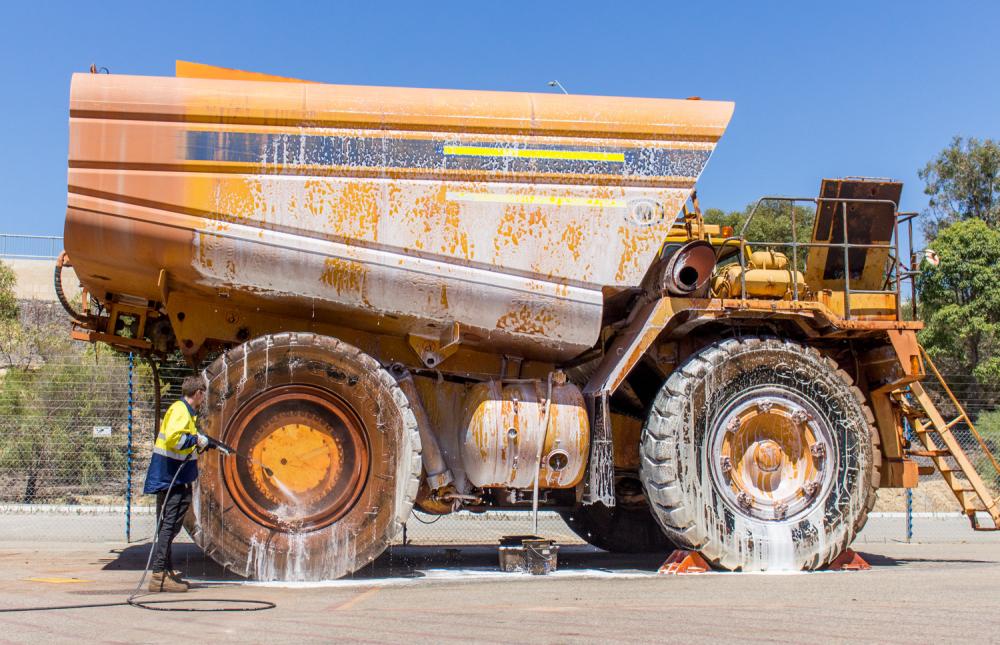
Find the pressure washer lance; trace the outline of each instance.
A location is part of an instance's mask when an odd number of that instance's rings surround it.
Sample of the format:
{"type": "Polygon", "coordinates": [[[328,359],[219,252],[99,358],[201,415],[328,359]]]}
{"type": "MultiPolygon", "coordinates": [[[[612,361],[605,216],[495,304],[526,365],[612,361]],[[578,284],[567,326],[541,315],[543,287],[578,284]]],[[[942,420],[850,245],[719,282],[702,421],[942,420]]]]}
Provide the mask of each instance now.
{"type": "Polygon", "coordinates": [[[273,471],[265,465],[249,456],[238,452],[232,447],[207,435],[203,435],[207,440],[208,446],[218,450],[226,456],[234,455],[243,459],[260,467],[268,477],[274,477],[273,471]]]}

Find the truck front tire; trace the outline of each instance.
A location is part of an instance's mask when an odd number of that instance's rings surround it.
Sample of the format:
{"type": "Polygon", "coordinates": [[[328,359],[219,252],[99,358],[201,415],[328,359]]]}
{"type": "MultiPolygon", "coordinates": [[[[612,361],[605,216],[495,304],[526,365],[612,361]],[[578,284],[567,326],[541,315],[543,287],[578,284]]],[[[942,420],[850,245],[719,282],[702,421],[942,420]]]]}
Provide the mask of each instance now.
{"type": "Polygon", "coordinates": [[[668,377],[654,401],[642,433],[640,474],[655,516],[668,536],[681,547],[697,550],[715,566],[731,570],[818,569],[831,561],[851,543],[873,505],[879,476],[880,455],[872,414],[849,375],[814,348],[775,339],[750,338],[717,342],[699,351],[668,377]]]}

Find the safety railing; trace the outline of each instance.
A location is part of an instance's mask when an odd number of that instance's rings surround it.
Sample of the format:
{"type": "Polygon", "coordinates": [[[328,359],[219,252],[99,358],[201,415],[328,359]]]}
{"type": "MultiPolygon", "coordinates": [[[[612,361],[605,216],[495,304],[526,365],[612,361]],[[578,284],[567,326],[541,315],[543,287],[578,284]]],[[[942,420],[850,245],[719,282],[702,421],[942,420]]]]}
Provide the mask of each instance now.
{"type": "Polygon", "coordinates": [[[897,279],[901,282],[907,280],[909,281],[910,290],[911,318],[915,320],[918,316],[918,296],[916,280],[921,273],[920,268],[919,255],[914,251],[913,222],[920,213],[914,212],[897,213],[897,224],[906,224],[908,241],[909,265],[904,265],[898,260],[897,279]]]}
{"type": "MultiPolygon", "coordinates": [[[[851,319],[851,294],[870,294],[895,295],[896,319],[901,319],[900,282],[908,278],[913,283],[913,270],[900,271],[899,252],[899,225],[902,217],[907,217],[906,222],[910,223],[915,214],[901,214],[896,211],[896,202],[884,199],[766,196],[757,200],[742,227],[738,237],[728,239],[739,243],[739,260],[741,268],[741,300],[747,300],[746,276],[747,264],[746,248],[750,244],[769,248],[778,247],[788,248],[792,267],[792,296],[795,301],[800,300],[798,277],[799,267],[799,249],[825,248],[843,252],[844,318],[851,319]],[[848,220],[848,208],[850,204],[881,204],[891,206],[894,214],[892,239],[885,243],[850,243],[848,220]],[[817,209],[824,203],[838,204],[834,211],[839,212],[843,235],[843,242],[802,242],[798,240],[796,206],[802,203],[812,203],[817,209]],[[851,289],[850,253],[852,249],[885,249],[891,260],[883,284],[893,288],[873,290],[851,289]],[[756,240],[748,243],[745,232],[764,202],[781,202],[788,203],[791,227],[791,241],[778,241],[756,240]]],[[[911,292],[915,300],[915,286],[911,286],[911,292]]],[[[912,250],[912,223],[910,229],[910,241],[912,250]]],[[[915,262],[911,249],[911,266],[915,262]]]]}
{"type": "Polygon", "coordinates": [[[56,259],[63,248],[63,238],[58,236],[23,235],[19,234],[0,234],[0,258],[15,259],[56,259]]]}

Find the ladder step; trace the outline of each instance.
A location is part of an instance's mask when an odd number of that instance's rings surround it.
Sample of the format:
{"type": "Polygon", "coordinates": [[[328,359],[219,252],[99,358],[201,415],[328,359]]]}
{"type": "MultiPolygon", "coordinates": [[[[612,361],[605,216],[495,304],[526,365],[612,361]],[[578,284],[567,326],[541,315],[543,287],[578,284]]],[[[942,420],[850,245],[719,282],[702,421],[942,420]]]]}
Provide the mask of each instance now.
{"type": "Polygon", "coordinates": [[[911,450],[907,452],[907,456],[920,457],[945,457],[953,455],[949,450],[943,449],[939,449],[937,450],[911,450]]]}
{"type": "Polygon", "coordinates": [[[993,526],[980,525],[977,514],[974,513],[967,516],[974,531],[988,532],[993,531],[1000,531],[1000,523],[998,523],[995,517],[991,518],[993,522],[993,526]]]}
{"type": "MultiPolygon", "coordinates": [[[[969,458],[952,430],[959,423],[966,423],[993,465],[1000,469],[997,461],[974,427],[966,412],[949,388],[926,351],[921,347],[921,353],[958,415],[946,421],[933,399],[919,382],[910,383],[907,390],[901,390],[896,397],[904,418],[912,419],[916,436],[922,441],[926,450],[910,450],[907,455],[930,457],[962,507],[975,531],[1000,531],[1000,512],[997,499],[977,468],[977,463],[969,458]],[[980,525],[979,512],[989,516],[989,520],[980,525]],[[943,442],[944,446],[938,446],[938,440],[943,442]],[[977,508],[981,504],[983,509],[977,508]]],[[[918,473],[925,471],[927,466],[918,466],[918,473]]]]}

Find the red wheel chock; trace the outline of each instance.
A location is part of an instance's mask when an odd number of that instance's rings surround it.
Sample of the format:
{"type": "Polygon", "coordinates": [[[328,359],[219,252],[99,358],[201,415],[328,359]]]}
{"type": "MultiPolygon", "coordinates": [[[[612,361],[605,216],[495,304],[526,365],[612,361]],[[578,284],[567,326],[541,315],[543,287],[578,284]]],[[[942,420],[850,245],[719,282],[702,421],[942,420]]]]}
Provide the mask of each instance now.
{"type": "Polygon", "coordinates": [[[864,560],[860,555],[853,550],[849,548],[845,550],[826,567],[827,570],[836,571],[852,571],[867,570],[871,569],[871,565],[864,560]]]}
{"type": "Polygon", "coordinates": [[[667,559],[661,566],[658,571],[658,575],[682,575],[702,573],[710,571],[711,567],[699,553],[695,551],[677,549],[673,551],[667,559]]]}

